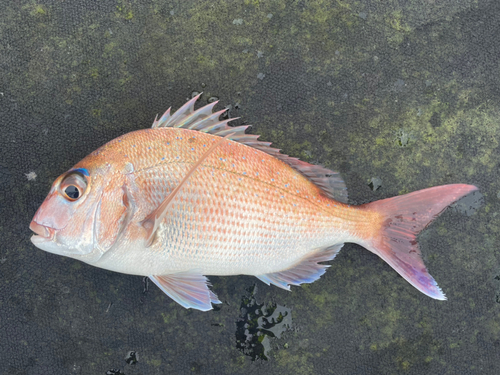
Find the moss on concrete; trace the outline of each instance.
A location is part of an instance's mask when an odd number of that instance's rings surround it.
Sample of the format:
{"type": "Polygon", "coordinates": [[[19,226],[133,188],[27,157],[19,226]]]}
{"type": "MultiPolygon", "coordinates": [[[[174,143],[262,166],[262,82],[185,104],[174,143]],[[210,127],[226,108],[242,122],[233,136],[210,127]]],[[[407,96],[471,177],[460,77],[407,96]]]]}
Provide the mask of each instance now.
{"type": "Polygon", "coordinates": [[[141,2],[120,0],[101,2],[98,8],[27,1],[19,5],[9,2],[0,17],[0,108],[6,131],[0,144],[5,156],[0,163],[1,239],[5,245],[0,251],[2,275],[2,327],[9,327],[8,347],[2,346],[10,373],[16,373],[18,363],[33,363],[33,373],[56,367],[55,373],[97,373],[124,366],[123,356],[130,350],[138,350],[141,360],[124,373],[246,373],[264,370],[272,374],[355,373],[356,367],[388,373],[457,373],[499,370],[493,360],[500,337],[500,272],[497,246],[500,224],[499,173],[499,78],[496,59],[499,6],[491,3],[480,8],[472,2],[452,3],[351,1],[268,2],[254,1],[141,2]],[[220,310],[205,313],[184,310],[150,284],[150,292],[143,293],[142,278],[115,274],[37,251],[29,243],[27,225],[53,179],[95,148],[125,132],[150,126],[156,112],[181,105],[193,91],[204,91],[202,102],[215,95],[221,99],[221,106],[233,105],[231,114],[254,126],[253,131],[294,157],[340,170],[346,178],[352,203],[362,203],[435,185],[460,182],[480,185],[484,205],[471,217],[451,208],[419,237],[426,264],[450,299],[445,303],[429,300],[419,294],[384,263],[358,246],[346,245],[325,276],[313,284],[286,292],[259,284],[257,299],[263,303],[277,303],[292,308],[294,329],[274,344],[270,361],[258,365],[236,350],[235,332],[241,299],[254,279],[241,277],[214,278],[214,289],[224,302],[220,310]],[[373,193],[366,183],[375,176],[382,180],[382,187],[373,193]],[[24,174],[34,168],[38,180],[28,182],[24,174]],[[51,344],[38,352],[42,338],[51,344]]]}

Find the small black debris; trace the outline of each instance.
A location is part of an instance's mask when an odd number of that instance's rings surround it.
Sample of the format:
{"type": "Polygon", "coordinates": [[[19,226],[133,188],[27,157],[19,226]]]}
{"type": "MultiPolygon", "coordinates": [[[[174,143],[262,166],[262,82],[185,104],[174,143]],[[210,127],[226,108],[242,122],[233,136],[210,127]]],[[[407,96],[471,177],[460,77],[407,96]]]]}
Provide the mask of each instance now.
{"type": "Polygon", "coordinates": [[[139,356],[137,352],[133,351],[129,351],[126,357],[125,356],[125,361],[130,365],[135,365],[139,360],[139,356]]]}

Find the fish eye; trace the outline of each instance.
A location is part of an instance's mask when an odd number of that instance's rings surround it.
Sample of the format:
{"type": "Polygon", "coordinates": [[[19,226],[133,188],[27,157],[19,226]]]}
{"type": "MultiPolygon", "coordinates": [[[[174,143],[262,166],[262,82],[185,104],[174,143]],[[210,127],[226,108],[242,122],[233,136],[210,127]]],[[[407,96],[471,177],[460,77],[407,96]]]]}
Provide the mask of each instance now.
{"type": "Polygon", "coordinates": [[[81,194],[80,191],[77,186],[73,185],[71,185],[67,187],[66,188],[64,191],[67,196],[71,199],[73,199],[75,200],[79,198],[81,194]]]}
{"type": "Polygon", "coordinates": [[[72,172],[67,175],[62,181],[60,185],[59,190],[63,197],[70,201],[75,201],[83,196],[87,188],[87,181],[84,175],[78,172],[72,172]]]}

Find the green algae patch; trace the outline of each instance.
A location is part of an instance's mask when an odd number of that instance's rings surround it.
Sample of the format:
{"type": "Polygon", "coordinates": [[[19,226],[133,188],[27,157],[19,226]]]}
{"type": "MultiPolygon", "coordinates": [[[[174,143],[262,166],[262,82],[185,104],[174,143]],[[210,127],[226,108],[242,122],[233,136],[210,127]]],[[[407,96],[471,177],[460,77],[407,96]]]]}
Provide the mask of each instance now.
{"type": "Polygon", "coordinates": [[[400,10],[396,10],[389,15],[385,17],[385,24],[389,27],[390,31],[388,34],[387,40],[390,46],[397,48],[404,40],[405,36],[410,34],[409,33],[413,30],[405,23],[402,12],[400,10]]]}
{"type": "Polygon", "coordinates": [[[397,337],[397,334],[401,328],[401,324],[405,323],[406,319],[402,319],[402,312],[394,307],[390,306],[385,309],[380,311],[374,306],[367,306],[367,313],[363,315],[359,322],[358,331],[361,337],[361,332],[377,327],[377,337],[380,339],[376,342],[368,343],[368,342],[361,344],[370,347],[370,350],[376,350],[385,349],[394,342],[394,337],[397,337]]]}
{"type": "Polygon", "coordinates": [[[162,360],[161,359],[153,358],[146,358],[146,363],[147,363],[156,368],[159,368],[161,366],[162,362],[162,360]]]}
{"type": "Polygon", "coordinates": [[[432,102],[429,107],[419,106],[420,113],[415,109],[408,109],[399,113],[397,118],[389,120],[386,115],[379,115],[371,120],[370,125],[376,135],[375,142],[370,144],[355,142],[358,135],[352,134],[351,152],[363,156],[366,163],[371,163],[375,171],[379,170],[385,174],[393,174],[394,178],[409,185],[417,186],[422,177],[422,171],[426,171],[429,175],[428,186],[442,184],[443,178],[451,173],[455,175],[459,174],[463,176],[462,180],[470,180],[478,170],[493,170],[496,166],[498,158],[495,151],[498,147],[498,139],[496,135],[500,130],[500,124],[498,120],[500,114],[498,108],[492,106],[468,109],[460,109],[444,118],[441,125],[436,128],[430,124],[430,120],[434,114],[437,103],[432,102]],[[390,122],[395,125],[386,126],[390,122]],[[467,149],[467,154],[462,151],[467,149]]]}
{"type": "Polygon", "coordinates": [[[282,350],[274,357],[280,367],[285,369],[286,373],[293,373],[299,375],[312,375],[317,373],[315,370],[313,365],[310,360],[314,357],[312,353],[297,353],[295,354],[288,350],[282,350]]]}
{"type": "Polygon", "coordinates": [[[165,313],[161,313],[162,319],[163,319],[163,323],[168,324],[172,324],[170,323],[174,322],[177,317],[176,311],[174,310],[171,314],[165,313]]]}
{"type": "Polygon", "coordinates": [[[133,12],[131,3],[127,1],[123,0],[119,0],[117,5],[116,8],[117,9],[116,16],[128,21],[133,19],[134,18],[134,14],[133,12]]]}

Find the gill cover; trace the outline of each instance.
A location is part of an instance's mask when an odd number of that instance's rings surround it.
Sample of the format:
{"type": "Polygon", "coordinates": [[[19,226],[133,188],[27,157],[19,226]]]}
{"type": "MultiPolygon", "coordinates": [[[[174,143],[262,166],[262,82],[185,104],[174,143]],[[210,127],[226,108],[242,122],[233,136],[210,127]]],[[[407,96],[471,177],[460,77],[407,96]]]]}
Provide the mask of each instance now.
{"type": "Polygon", "coordinates": [[[135,195],[137,187],[133,180],[134,178],[132,173],[123,175],[113,177],[114,184],[105,184],[97,208],[94,225],[94,240],[101,253],[103,254],[110,250],[123,239],[124,241],[124,235],[130,222],[136,211],[136,202],[135,195]],[[121,189],[115,187],[121,185],[121,189]]]}

